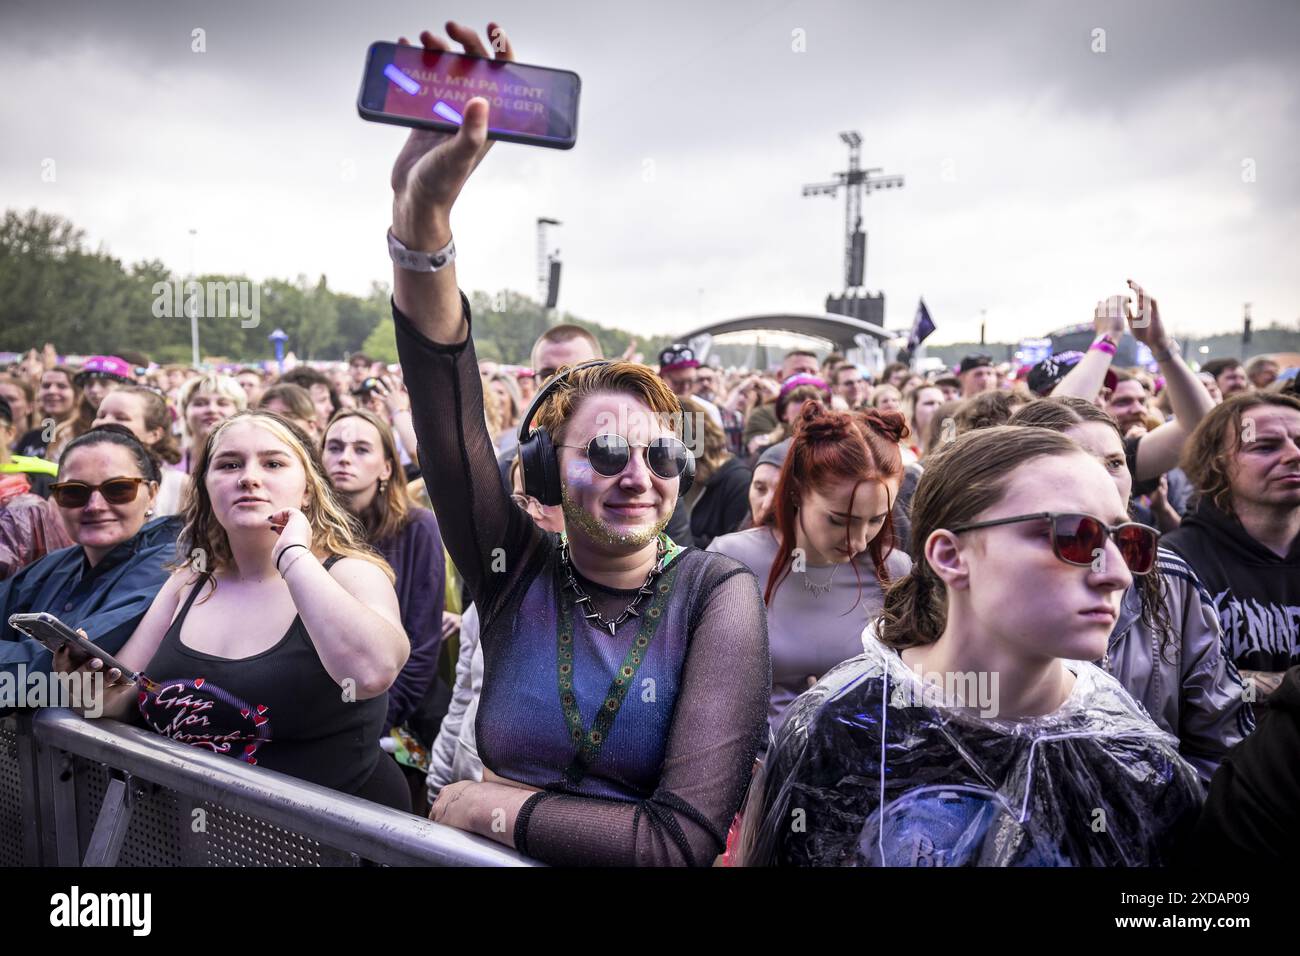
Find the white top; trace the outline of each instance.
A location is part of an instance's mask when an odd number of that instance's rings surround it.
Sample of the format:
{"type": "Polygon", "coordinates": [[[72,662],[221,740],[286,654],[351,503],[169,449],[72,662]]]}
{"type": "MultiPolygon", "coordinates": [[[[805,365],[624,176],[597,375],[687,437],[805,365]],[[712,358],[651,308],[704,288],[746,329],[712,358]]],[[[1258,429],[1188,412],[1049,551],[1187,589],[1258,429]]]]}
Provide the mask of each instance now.
{"type": "Polygon", "coordinates": [[[164,468],[158,494],[155,500],[154,511],[157,516],[175,515],[181,512],[184,507],[184,497],[190,478],[186,473],[169,468],[164,468]]]}

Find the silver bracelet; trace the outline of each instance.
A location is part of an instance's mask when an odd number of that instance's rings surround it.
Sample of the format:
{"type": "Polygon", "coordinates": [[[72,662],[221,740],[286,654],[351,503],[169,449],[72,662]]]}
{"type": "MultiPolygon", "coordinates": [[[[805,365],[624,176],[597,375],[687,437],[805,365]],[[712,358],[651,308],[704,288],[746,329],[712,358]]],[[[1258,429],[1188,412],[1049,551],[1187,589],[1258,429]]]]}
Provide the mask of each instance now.
{"type": "Polygon", "coordinates": [[[434,252],[425,252],[409,249],[399,240],[394,235],[390,228],[387,234],[390,257],[401,268],[416,272],[431,273],[439,271],[454,262],[456,255],[454,237],[444,247],[434,252]]]}

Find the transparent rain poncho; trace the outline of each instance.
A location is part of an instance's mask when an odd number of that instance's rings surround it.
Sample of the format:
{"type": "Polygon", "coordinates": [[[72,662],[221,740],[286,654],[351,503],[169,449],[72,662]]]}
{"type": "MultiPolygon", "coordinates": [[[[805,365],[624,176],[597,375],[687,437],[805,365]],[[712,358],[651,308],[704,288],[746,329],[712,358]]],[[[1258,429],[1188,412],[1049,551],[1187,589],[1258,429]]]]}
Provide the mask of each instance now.
{"type": "MultiPolygon", "coordinates": [[[[968,694],[964,710],[946,706],[944,692],[927,688],[895,652],[867,632],[865,653],[836,667],[792,705],[750,793],[743,820],[741,859],[744,865],[844,866],[1145,866],[1169,863],[1175,844],[1195,820],[1203,795],[1195,770],[1179,756],[1177,740],[1157,727],[1114,679],[1090,663],[1065,662],[1077,679],[1068,700],[1051,715],[1019,721],[981,715],[968,694]]],[[[981,693],[980,702],[986,715],[994,710],[981,693]]]]}

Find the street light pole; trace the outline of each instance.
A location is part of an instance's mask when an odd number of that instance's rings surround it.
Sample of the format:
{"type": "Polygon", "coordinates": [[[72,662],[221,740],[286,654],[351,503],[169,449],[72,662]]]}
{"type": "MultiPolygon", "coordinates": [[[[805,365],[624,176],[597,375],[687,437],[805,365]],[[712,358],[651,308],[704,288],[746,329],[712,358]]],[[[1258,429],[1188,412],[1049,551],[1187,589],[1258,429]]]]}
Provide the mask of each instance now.
{"type": "MultiPolygon", "coordinates": [[[[191,325],[192,353],[192,366],[197,369],[200,363],[200,353],[197,311],[192,294],[187,300],[187,306],[189,313],[191,325]]],[[[191,238],[190,245],[190,280],[195,281],[194,266],[195,250],[197,230],[191,227],[188,231],[191,238]]]]}

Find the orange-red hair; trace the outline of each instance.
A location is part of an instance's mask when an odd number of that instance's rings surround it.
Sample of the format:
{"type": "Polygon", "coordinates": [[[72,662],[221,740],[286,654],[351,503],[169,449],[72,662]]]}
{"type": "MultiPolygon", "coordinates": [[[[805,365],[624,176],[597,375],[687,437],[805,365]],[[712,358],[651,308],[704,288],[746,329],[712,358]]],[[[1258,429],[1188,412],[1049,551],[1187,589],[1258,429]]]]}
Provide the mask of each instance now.
{"type": "MultiPolygon", "coordinates": [[[[789,573],[796,537],[796,506],[806,498],[808,492],[850,479],[855,482],[849,508],[862,482],[891,482],[902,477],[903,469],[899,441],[909,433],[902,414],[869,409],[854,413],[833,411],[814,401],[804,405],[796,422],[793,438],[780,474],[773,501],[773,512],[780,545],[768,576],[764,599],[769,607],[778,586],[789,573]]],[[[882,586],[888,581],[884,561],[894,542],[891,494],[885,523],[867,548],[882,586]]],[[[850,529],[846,524],[846,546],[850,529]]]]}

